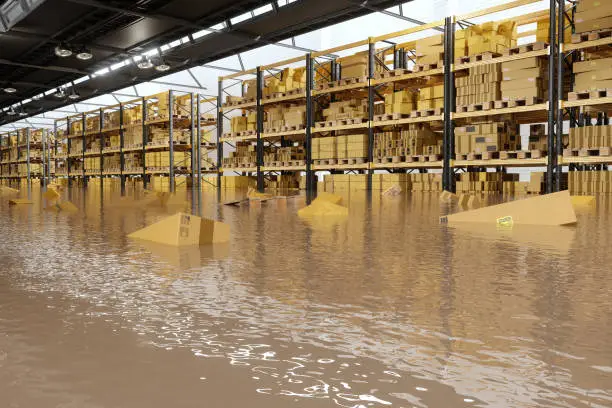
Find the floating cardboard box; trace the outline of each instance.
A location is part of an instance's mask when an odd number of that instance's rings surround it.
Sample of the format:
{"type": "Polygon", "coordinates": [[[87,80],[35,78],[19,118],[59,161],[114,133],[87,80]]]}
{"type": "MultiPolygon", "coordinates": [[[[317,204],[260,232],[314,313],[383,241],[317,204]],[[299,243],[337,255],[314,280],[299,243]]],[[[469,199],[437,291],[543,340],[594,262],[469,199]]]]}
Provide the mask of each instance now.
{"type": "Polygon", "coordinates": [[[26,199],[21,199],[17,198],[19,199],[13,199],[9,200],[9,204],[12,205],[30,205],[34,203],[30,200],[26,199]]]}
{"type": "Polygon", "coordinates": [[[441,222],[450,224],[467,222],[478,223],[489,223],[501,225],[572,225],[576,223],[576,216],[571,201],[569,191],[562,192],[520,200],[451,215],[439,218],[441,222]]]}
{"type": "Polygon", "coordinates": [[[298,216],[303,217],[318,217],[322,216],[341,217],[348,216],[349,213],[348,208],[332,203],[332,202],[319,199],[315,199],[309,206],[303,208],[298,211],[298,216]]]}
{"type": "Polygon", "coordinates": [[[79,210],[72,202],[68,201],[63,201],[58,204],[57,205],[60,210],[66,212],[78,212],[79,210]]]}
{"type": "Polygon", "coordinates": [[[342,196],[326,192],[321,192],[317,194],[317,199],[314,201],[324,201],[332,203],[337,205],[341,204],[343,199],[342,196]]]}
{"type": "Polygon", "coordinates": [[[595,196],[572,196],[571,198],[571,202],[575,209],[583,208],[592,206],[596,204],[596,200],[595,196]]]}
{"type": "Polygon", "coordinates": [[[48,189],[47,191],[43,193],[43,198],[47,200],[48,201],[53,201],[59,199],[60,197],[59,193],[54,189],[48,189]]]}
{"type": "Polygon", "coordinates": [[[459,201],[459,197],[457,195],[445,190],[440,194],[440,202],[447,203],[451,203],[455,202],[455,203],[459,201]]]}
{"type": "Polygon", "coordinates": [[[205,219],[185,213],[177,213],[150,226],[137,231],[127,237],[176,246],[200,245],[205,244],[227,242],[229,241],[229,226],[223,224],[212,220],[205,219]]]}

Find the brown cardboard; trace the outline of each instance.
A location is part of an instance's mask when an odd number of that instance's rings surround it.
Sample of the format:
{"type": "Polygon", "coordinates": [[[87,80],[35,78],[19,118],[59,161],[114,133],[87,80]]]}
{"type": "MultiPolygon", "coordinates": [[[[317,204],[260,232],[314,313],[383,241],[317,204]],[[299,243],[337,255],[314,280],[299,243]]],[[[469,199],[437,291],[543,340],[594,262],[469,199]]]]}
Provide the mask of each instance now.
{"type": "Polygon", "coordinates": [[[575,62],[573,66],[573,72],[577,74],[593,71],[597,71],[604,70],[612,68],[612,58],[601,58],[603,59],[598,59],[579,62],[575,62]]]}
{"type": "Polygon", "coordinates": [[[535,79],[536,78],[541,78],[546,76],[542,69],[538,67],[534,68],[530,68],[526,69],[514,70],[504,72],[502,76],[504,81],[509,81],[521,79],[531,78],[535,79]]]}
{"type": "Polygon", "coordinates": [[[594,20],[590,20],[580,23],[575,24],[575,29],[576,33],[582,33],[587,32],[604,29],[612,28],[612,16],[606,17],[594,20]]]}
{"type": "Polygon", "coordinates": [[[520,200],[470,211],[455,214],[440,218],[441,222],[450,224],[467,222],[476,223],[488,223],[502,225],[572,225],[577,223],[575,212],[571,203],[570,195],[568,191],[562,192],[520,200]]]}
{"type": "Polygon", "coordinates": [[[524,89],[526,88],[541,87],[542,81],[537,78],[527,77],[529,78],[517,79],[518,80],[505,81],[501,83],[501,91],[503,92],[511,90],[524,89]]]}
{"type": "Polygon", "coordinates": [[[501,71],[505,73],[509,71],[527,69],[541,67],[548,65],[544,60],[536,57],[527,58],[513,61],[503,62],[501,65],[501,71]]]}

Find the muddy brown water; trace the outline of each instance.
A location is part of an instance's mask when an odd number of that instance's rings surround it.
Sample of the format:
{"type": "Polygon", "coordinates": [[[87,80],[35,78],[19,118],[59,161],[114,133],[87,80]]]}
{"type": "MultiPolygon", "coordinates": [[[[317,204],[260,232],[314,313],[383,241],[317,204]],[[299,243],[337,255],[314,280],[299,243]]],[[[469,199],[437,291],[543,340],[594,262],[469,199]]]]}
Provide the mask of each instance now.
{"type": "MultiPolygon", "coordinates": [[[[121,201],[115,192],[92,188],[64,193],[82,210],[73,215],[41,210],[40,192],[32,191],[34,206],[9,208],[7,195],[0,196],[0,408],[296,407],[612,407],[612,204],[608,198],[578,212],[579,224],[574,228],[497,229],[469,226],[459,229],[439,225],[436,218],[445,211],[434,194],[368,200],[361,191],[345,195],[351,214],[347,220],[303,221],[296,216],[298,202],[282,206],[269,204],[257,209],[218,206],[215,194],[203,193],[196,206],[183,191],[167,207],[135,205],[121,201]],[[228,245],[183,249],[168,248],[129,240],[126,234],[184,208],[231,224],[233,241],[228,245]]],[[[223,200],[240,197],[240,193],[224,195],[223,200]]]]}

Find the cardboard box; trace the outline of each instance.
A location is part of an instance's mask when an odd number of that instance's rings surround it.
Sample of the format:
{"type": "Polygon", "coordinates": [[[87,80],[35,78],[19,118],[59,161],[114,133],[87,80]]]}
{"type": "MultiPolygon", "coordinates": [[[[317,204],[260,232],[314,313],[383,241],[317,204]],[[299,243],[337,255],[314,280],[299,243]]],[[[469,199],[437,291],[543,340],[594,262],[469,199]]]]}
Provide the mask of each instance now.
{"type": "Polygon", "coordinates": [[[575,24],[575,29],[576,33],[581,33],[605,29],[612,28],[612,15],[607,17],[601,18],[594,20],[590,20],[575,24]]]}
{"type": "Polygon", "coordinates": [[[522,79],[535,79],[547,77],[547,73],[541,68],[536,67],[536,68],[523,69],[517,70],[507,71],[503,73],[502,77],[503,81],[512,81],[522,79]]]}
{"type": "Polygon", "coordinates": [[[545,59],[535,57],[511,61],[501,63],[501,71],[505,73],[511,71],[543,67],[547,67],[549,65],[545,59]]]}
{"type": "Polygon", "coordinates": [[[579,62],[575,62],[573,65],[573,72],[576,74],[584,73],[594,71],[600,71],[605,70],[612,69],[612,58],[601,58],[603,59],[598,59],[579,62]]]}

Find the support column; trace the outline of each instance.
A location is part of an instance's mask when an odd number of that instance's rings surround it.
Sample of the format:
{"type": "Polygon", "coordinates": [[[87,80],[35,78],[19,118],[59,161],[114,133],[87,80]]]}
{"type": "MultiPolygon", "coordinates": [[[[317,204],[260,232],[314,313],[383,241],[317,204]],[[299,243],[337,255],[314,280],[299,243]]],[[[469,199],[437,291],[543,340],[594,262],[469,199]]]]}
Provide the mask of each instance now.
{"type": "Polygon", "coordinates": [[[556,184],[555,175],[556,165],[557,161],[555,145],[555,133],[556,125],[555,116],[557,112],[557,95],[556,88],[557,84],[555,80],[555,67],[556,61],[555,57],[556,41],[556,33],[557,29],[556,24],[556,0],[550,0],[550,8],[549,13],[550,23],[549,42],[550,44],[549,51],[548,105],[548,159],[546,183],[546,192],[549,194],[554,192],[556,184]]]}
{"type": "Polygon", "coordinates": [[[147,135],[147,128],[146,124],[147,120],[147,103],[146,98],[142,98],[142,153],[141,161],[142,163],[142,170],[143,188],[147,190],[148,183],[146,171],[146,147],[148,138],[147,135]]]}
{"type": "Polygon", "coordinates": [[[447,17],[445,20],[444,43],[445,50],[444,55],[444,125],[443,148],[443,189],[455,193],[455,180],[454,169],[451,165],[455,157],[455,149],[454,122],[451,115],[456,111],[455,81],[453,67],[454,62],[455,24],[454,17],[447,17]]]}
{"type": "MultiPolygon", "coordinates": [[[[368,61],[368,152],[367,163],[373,163],[374,141],[374,130],[371,125],[374,119],[374,104],[375,92],[374,88],[371,84],[372,79],[374,79],[376,61],[375,56],[376,51],[375,44],[370,36],[369,40],[368,61]]],[[[367,172],[366,183],[367,196],[371,199],[372,193],[372,182],[374,170],[370,168],[367,172]]]]}
{"type": "MultiPolygon", "coordinates": [[[[195,178],[197,173],[196,166],[197,151],[196,150],[196,132],[195,127],[198,122],[199,125],[199,121],[195,117],[194,95],[192,92],[190,95],[190,125],[191,123],[190,130],[191,160],[191,174],[192,190],[194,190],[197,185],[195,178]]],[[[198,101],[197,101],[199,106],[199,99],[198,101]]],[[[199,138],[197,143],[199,144],[199,138]]]]}
{"type": "Polygon", "coordinates": [[[27,179],[28,191],[31,187],[31,174],[30,159],[31,149],[30,151],[31,130],[32,129],[28,128],[26,130],[26,163],[27,179]]]}
{"type": "Polygon", "coordinates": [[[196,139],[196,147],[197,145],[196,154],[197,176],[197,182],[198,196],[201,191],[202,167],[201,145],[202,143],[201,130],[202,126],[201,121],[201,98],[200,94],[196,94],[196,112],[197,118],[196,122],[197,126],[196,139]]]}
{"type": "Polygon", "coordinates": [[[564,41],[565,24],[564,11],[564,5],[565,1],[560,1],[558,7],[558,16],[557,21],[558,29],[557,42],[555,45],[555,49],[557,53],[557,95],[556,99],[557,109],[556,144],[555,154],[556,166],[556,170],[555,191],[561,191],[562,170],[562,164],[559,159],[562,155],[563,151],[563,125],[564,121],[563,108],[559,101],[564,96],[564,55],[562,51],[562,45],[564,41]]]}
{"type": "Polygon", "coordinates": [[[86,143],[86,115],[82,113],[82,119],[81,117],[82,125],[82,173],[83,187],[87,187],[87,181],[85,161],[86,143]]]}
{"type": "Polygon", "coordinates": [[[103,186],[104,184],[104,177],[103,179],[104,171],[104,157],[103,152],[105,144],[105,135],[103,134],[104,124],[104,113],[102,108],[100,108],[99,124],[100,150],[100,185],[103,186]]]}
{"type": "Polygon", "coordinates": [[[121,195],[124,196],[126,192],[125,184],[126,185],[125,167],[124,138],[124,118],[123,105],[120,105],[120,128],[119,132],[120,136],[120,173],[121,195]]]}
{"type": "Polygon", "coordinates": [[[309,205],[316,196],[316,188],[315,175],[312,166],[312,128],[314,124],[314,109],[312,96],[312,92],[314,81],[314,66],[311,53],[306,54],[306,132],[305,139],[306,161],[306,194],[307,204],[309,205]]]}
{"type": "Polygon", "coordinates": [[[221,140],[223,133],[224,118],[222,110],[223,96],[223,80],[220,79],[218,83],[217,113],[217,135],[216,139],[217,145],[217,188],[219,196],[221,191],[222,185],[222,173],[223,148],[223,144],[221,140]]]}
{"type": "Polygon", "coordinates": [[[261,104],[263,89],[263,72],[261,71],[261,67],[257,67],[257,96],[256,100],[257,114],[257,128],[256,132],[257,138],[257,150],[256,148],[257,155],[256,159],[257,173],[257,188],[258,192],[263,193],[265,189],[264,176],[261,168],[263,165],[264,154],[263,141],[261,138],[261,134],[263,131],[263,122],[264,116],[263,107],[261,104]]]}
{"type": "Polygon", "coordinates": [[[174,193],[175,191],[174,150],[174,140],[173,136],[174,126],[173,116],[174,100],[174,92],[170,89],[168,98],[169,104],[168,108],[169,120],[169,182],[170,192],[174,193]]]}

